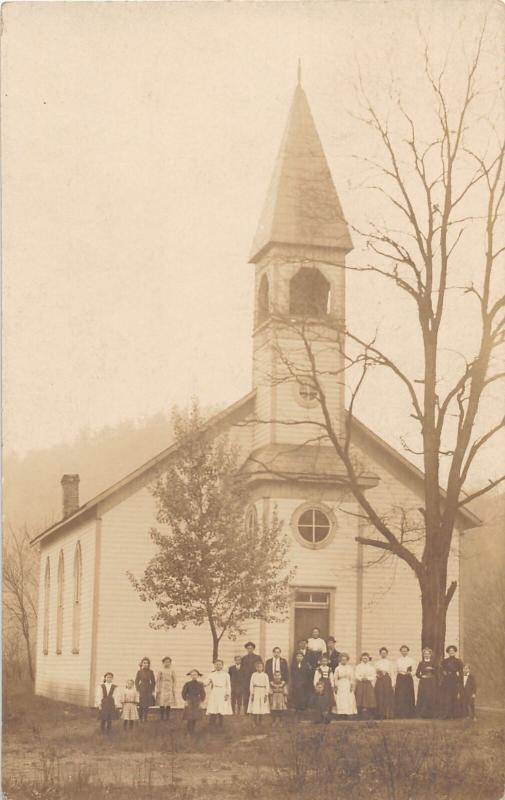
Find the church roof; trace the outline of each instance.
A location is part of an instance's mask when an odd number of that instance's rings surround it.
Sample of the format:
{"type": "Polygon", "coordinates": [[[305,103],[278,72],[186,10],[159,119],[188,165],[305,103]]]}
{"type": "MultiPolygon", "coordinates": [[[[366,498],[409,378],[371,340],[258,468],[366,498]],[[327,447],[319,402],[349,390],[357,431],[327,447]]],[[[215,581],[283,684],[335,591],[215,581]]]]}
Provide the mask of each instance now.
{"type": "MultiPolygon", "coordinates": [[[[258,474],[258,470],[264,469],[271,475],[287,479],[320,480],[322,475],[332,482],[344,481],[344,471],[331,447],[314,447],[295,445],[271,445],[251,454],[244,466],[245,470],[258,474]]],[[[103,491],[81,506],[72,515],[60,520],[33,538],[32,544],[38,543],[49,535],[74,523],[79,523],[91,512],[95,512],[100,503],[118,494],[127,487],[132,492],[137,485],[144,485],[155,477],[163,467],[163,462],[177,452],[177,444],[173,443],[137,469],[103,491]]],[[[424,480],[423,472],[360,421],[354,418],[355,434],[362,437],[364,444],[380,452],[399,471],[418,484],[424,480]]],[[[209,419],[204,426],[205,430],[229,426],[253,416],[256,393],[254,389],[238,401],[209,419]]],[[[459,513],[464,528],[479,527],[482,523],[478,516],[465,507],[459,513]]],[[[373,473],[363,473],[363,482],[373,485],[377,479],[373,473]]]]}
{"type": "MultiPolygon", "coordinates": [[[[348,484],[347,471],[332,446],[302,444],[298,445],[288,444],[269,444],[251,453],[242,469],[252,479],[276,479],[302,481],[307,482],[316,481],[320,483],[337,483],[348,484]]],[[[361,475],[361,484],[371,486],[376,485],[379,481],[379,477],[370,472],[366,472],[361,475]]]]}
{"type": "Polygon", "coordinates": [[[252,248],[250,261],[256,262],[272,243],[336,248],[348,251],[352,249],[352,242],[330,171],[305,93],[300,83],[296,87],[285,132],[275,166],[270,186],[252,248]]]}

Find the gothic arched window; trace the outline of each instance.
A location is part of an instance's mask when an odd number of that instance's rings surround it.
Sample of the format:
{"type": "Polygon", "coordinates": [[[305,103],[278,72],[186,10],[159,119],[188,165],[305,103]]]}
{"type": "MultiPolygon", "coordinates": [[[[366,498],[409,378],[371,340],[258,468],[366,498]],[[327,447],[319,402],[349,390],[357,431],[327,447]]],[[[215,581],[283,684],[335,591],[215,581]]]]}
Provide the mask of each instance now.
{"type": "Polygon", "coordinates": [[[268,317],[270,312],[269,297],[269,283],[267,275],[263,274],[260,281],[257,300],[257,323],[258,325],[265,321],[268,317]]]}
{"type": "Polygon", "coordinates": [[[63,631],[64,592],[64,560],[63,551],[60,551],[58,566],[57,587],[57,609],[56,632],[56,653],[60,655],[62,651],[63,631]]]}
{"type": "Polygon", "coordinates": [[[82,574],[82,559],[80,542],[77,542],[74,555],[73,590],[73,607],[72,630],[72,653],[79,653],[80,627],[81,594],[82,574]]]}
{"type": "Polygon", "coordinates": [[[330,284],[318,269],[303,267],[295,274],[290,283],[290,314],[296,316],[319,317],[329,314],[330,290],[330,284]]]}
{"type": "Polygon", "coordinates": [[[43,653],[47,656],[49,649],[49,623],[50,601],[50,560],[48,556],[46,560],[44,580],[44,594],[43,617],[43,653]]]}

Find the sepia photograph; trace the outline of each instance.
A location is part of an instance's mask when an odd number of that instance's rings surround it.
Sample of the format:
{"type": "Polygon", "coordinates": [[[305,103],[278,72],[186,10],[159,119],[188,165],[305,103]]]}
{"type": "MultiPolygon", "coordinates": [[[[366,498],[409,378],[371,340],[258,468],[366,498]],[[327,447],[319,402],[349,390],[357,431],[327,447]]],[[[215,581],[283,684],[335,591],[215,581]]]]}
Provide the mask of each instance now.
{"type": "Polygon", "coordinates": [[[505,5],[497,0],[100,0],[12,1],[1,7],[2,399],[2,798],[10,800],[417,800],[505,800],[505,5]]]}

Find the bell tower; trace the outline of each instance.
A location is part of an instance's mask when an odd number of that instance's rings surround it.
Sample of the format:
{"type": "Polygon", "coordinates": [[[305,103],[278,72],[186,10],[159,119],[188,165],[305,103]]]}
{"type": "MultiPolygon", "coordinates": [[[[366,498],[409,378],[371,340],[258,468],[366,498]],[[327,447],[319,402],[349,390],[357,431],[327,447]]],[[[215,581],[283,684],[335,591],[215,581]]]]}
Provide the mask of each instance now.
{"type": "Polygon", "coordinates": [[[285,131],[251,252],[250,262],[255,265],[255,303],[253,345],[253,384],[256,391],[256,411],[255,448],[276,444],[299,444],[312,442],[322,432],[309,422],[321,419],[320,406],[312,377],[311,353],[336,429],[341,430],[344,412],[343,329],[345,317],[345,258],[353,245],[322,146],[301,82],[300,69],[285,131]]]}

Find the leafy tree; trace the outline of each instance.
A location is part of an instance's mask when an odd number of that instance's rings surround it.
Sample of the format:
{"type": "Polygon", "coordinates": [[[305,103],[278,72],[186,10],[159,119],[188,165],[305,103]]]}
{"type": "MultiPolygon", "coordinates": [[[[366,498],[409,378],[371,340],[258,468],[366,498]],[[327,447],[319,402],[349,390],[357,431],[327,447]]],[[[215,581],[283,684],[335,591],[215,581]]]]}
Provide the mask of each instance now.
{"type": "Polygon", "coordinates": [[[285,619],[291,574],[288,569],[288,541],[274,512],[270,523],[250,518],[246,526],[244,512],[248,501],[246,479],[239,469],[239,451],[223,437],[213,439],[202,423],[198,408],[195,404],[187,417],[176,415],[174,426],[177,448],[173,463],[155,483],[152,490],[157,502],[157,519],[164,530],[152,529],[150,535],[158,550],[140,579],[129,576],[143,601],[152,601],[157,608],[150,625],[157,629],[208,623],[212,637],[212,659],[216,660],[223,635],[233,639],[245,632],[245,621],[260,619],[269,622],[285,619]]]}

